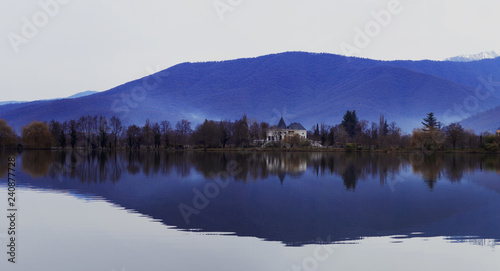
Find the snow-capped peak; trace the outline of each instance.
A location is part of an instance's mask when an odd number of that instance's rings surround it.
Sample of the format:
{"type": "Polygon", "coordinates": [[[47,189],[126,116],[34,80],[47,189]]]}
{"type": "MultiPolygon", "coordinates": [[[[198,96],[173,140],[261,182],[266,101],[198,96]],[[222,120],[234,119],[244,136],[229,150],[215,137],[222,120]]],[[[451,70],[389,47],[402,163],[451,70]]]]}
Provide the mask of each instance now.
{"type": "Polygon", "coordinates": [[[483,52],[476,54],[466,54],[449,58],[446,59],[446,61],[461,62],[467,62],[476,61],[484,59],[493,59],[499,57],[500,57],[500,55],[494,51],[491,51],[487,52],[483,52]]]}

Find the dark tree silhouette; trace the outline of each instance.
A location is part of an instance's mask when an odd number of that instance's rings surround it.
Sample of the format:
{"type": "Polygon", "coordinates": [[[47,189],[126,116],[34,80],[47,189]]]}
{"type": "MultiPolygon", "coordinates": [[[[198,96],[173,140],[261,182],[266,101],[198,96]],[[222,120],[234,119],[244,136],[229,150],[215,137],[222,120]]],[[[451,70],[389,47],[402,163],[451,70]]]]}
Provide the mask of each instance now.
{"type": "Polygon", "coordinates": [[[110,126],[112,138],[114,143],[114,147],[117,148],[118,142],[118,138],[122,132],[123,129],[121,121],[118,117],[114,116],[110,118],[110,126]]]}
{"type": "Polygon", "coordinates": [[[465,132],[464,128],[459,124],[461,123],[451,123],[450,125],[446,126],[444,130],[447,138],[450,142],[452,145],[453,149],[455,149],[457,144],[462,142],[465,136],[465,132]]]}
{"type": "Polygon", "coordinates": [[[438,128],[438,123],[435,117],[433,112],[429,112],[431,113],[428,113],[426,118],[422,119],[425,120],[421,123],[424,125],[424,131],[435,130],[433,129],[438,128]]]}
{"type": "Polygon", "coordinates": [[[140,146],[142,138],[141,132],[141,128],[136,125],[132,125],[128,127],[126,132],[128,145],[130,149],[135,148],[140,148],[140,146]]]}
{"type": "Polygon", "coordinates": [[[352,138],[357,134],[357,129],[358,123],[359,121],[355,110],[351,111],[348,110],[344,115],[343,118],[342,125],[346,131],[348,135],[352,138]]]}
{"type": "Polygon", "coordinates": [[[246,115],[242,115],[244,116],[239,120],[235,121],[234,125],[233,126],[233,134],[234,144],[237,146],[247,146],[249,142],[249,133],[247,117],[246,115]]]}
{"type": "Polygon", "coordinates": [[[197,127],[193,134],[194,143],[202,145],[205,148],[214,147],[218,147],[219,145],[219,131],[218,126],[216,122],[212,120],[205,120],[203,124],[197,126],[197,127]]]}
{"type": "Polygon", "coordinates": [[[221,143],[223,148],[227,147],[226,146],[226,145],[232,137],[232,129],[233,123],[232,125],[231,121],[223,121],[221,120],[218,125],[219,132],[220,142],[221,143]]]}
{"type": "Polygon", "coordinates": [[[192,133],[191,124],[192,123],[187,120],[183,119],[183,120],[177,122],[176,125],[176,129],[177,143],[184,146],[187,142],[187,140],[191,134],[192,133]]]}
{"type": "Polygon", "coordinates": [[[161,132],[163,139],[165,143],[165,147],[169,147],[170,143],[171,129],[172,131],[171,125],[169,121],[162,121],[161,124],[161,132]]]}
{"type": "Polygon", "coordinates": [[[161,144],[161,129],[159,124],[155,122],[152,126],[153,139],[154,145],[155,148],[159,148],[161,144]]]}
{"type": "Polygon", "coordinates": [[[101,148],[105,148],[107,144],[109,136],[109,130],[110,130],[107,119],[103,116],[99,116],[98,123],[97,122],[98,128],[98,141],[101,148]]]}

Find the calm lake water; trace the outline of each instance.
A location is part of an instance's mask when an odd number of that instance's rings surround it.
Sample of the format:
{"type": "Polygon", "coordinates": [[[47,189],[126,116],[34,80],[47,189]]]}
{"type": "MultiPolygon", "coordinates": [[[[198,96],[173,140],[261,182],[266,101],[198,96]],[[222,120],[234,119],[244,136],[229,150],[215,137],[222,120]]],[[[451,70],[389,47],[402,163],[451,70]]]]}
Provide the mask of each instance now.
{"type": "MultiPolygon", "coordinates": [[[[336,153],[249,153],[157,152],[91,152],[25,151],[20,153],[0,152],[0,213],[7,214],[7,160],[10,154],[16,157],[17,208],[17,225],[16,264],[9,263],[7,253],[0,257],[0,270],[273,270],[500,270],[500,155],[408,153],[398,154],[336,153]]],[[[3,214],[0,223],[0,251],[8,252],[8,219],[3,214]]]]}

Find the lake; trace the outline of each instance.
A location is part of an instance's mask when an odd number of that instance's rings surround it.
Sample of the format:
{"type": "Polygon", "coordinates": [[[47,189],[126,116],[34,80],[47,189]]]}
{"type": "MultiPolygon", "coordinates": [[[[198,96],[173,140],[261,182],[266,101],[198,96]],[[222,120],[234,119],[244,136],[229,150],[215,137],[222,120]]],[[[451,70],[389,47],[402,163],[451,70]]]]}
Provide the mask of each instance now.
{"type": "Polygon", "coordinates": [[[500,155],[489,154],[397,153],[255,152],[79,151],[24,151],[20,153],[2,151],[0,155],[0,208],[5,215],[0,220],[0,240],[3,251],[8,252],[10,240],[8,233],[8,156],[16,156],[16,264],[8,262],[9,255],[3,252],[0,260],[1,270],[275,270],[499,270],[500,260],[500,155]]]}

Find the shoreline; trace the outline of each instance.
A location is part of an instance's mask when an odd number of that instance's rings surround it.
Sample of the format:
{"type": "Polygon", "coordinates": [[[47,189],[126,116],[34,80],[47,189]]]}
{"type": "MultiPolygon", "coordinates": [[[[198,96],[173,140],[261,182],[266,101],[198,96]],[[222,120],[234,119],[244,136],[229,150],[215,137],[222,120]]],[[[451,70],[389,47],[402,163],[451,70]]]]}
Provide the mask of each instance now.
{"type": "Polygon", "coordinates": [[[20,149],[16,148],[0,148],[0,151],[16,151],[20,152],[25,151],[85,151],[113,151],[152,152],[160,151],[175,152],[210,152],[214,153],[227,152],[285,152],[306,153],[304,152],[312,153],[316,152],[329,153],[413,153],[417,152],[432,153],[443,153],[466,154],[500,154],[500,151],[474,150],[470,150],[466,149],[462,150],[455,149],[435,150],[409,149],[382,149],[370,150],[366,149],[356,150],[347,150],[343,148],[263,148],[254,147],[250,148],[190,148],[183,149],[167,148],[143,148],[139,149],[119,148],[102,149],[80,148],[24,148],[20,149]]]}

